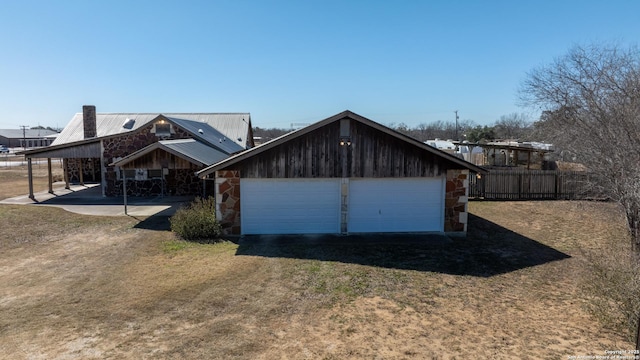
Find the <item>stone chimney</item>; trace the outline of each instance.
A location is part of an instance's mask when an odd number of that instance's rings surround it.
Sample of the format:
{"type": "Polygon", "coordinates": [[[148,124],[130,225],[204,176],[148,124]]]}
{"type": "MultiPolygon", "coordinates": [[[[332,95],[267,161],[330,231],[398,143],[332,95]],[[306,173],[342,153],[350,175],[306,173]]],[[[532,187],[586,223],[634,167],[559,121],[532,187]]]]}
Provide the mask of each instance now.
{"type": "Polygon", "coordinates": [[[93,138],[97,136],[96,119],[96,107],[93,105],[83,105],[83,119],[84,139],[93,138]]]}

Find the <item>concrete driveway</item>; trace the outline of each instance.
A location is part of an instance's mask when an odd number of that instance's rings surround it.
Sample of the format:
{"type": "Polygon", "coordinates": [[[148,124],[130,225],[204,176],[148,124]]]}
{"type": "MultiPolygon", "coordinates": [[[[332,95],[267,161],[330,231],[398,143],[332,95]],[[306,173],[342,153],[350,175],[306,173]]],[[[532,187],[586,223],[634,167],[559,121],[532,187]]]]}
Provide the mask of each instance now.
{"type": "Polygon", "coordinates": [[[24,205],[51,206],[62,208],[70,212],[88,215],[115,216],[149,216],[156,215],[171,216],[182,205],[191,201],[194,197],[181,196],[151,197],[147,198],[135,197],[127,197],[127,215],[125,211],[123,197],[103,197],[99,184],[73,185],[68,189],[64,189],[64,183],[54,183],[54,195],[44,191],[35,194],[35,202],[26,195],[0,200],[0,204],[24,205]]]}

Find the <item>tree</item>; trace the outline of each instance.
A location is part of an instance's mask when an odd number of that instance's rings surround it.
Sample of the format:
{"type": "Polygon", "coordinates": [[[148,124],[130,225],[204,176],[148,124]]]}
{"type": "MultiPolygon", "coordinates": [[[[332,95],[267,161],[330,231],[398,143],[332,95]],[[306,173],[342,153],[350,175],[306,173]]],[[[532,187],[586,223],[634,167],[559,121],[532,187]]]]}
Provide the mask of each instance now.
{"type": "Polygon", "coordinates": [[[640,251],[640,54],[635,47],[623,49],[615,45],[593,45],[585,47],[575,46],[564,56],[557,59],[548,65],[537,68],[529,72],[519,91],[523,104],[533,106],[542,111],[542,115],[535,127],[559,147],[571,151],[590,171],[593,177],[592,188],[603,196],[619,203],[624,209],[628,226],[636,251],[640,251]]]}
{"type": "Polygon", "coordinates": [[[521,139],[527,136],[531,127],[531,123],[525,113],[513,113],[508,115],[502,115],[496,122],[494,126],[494,131],[497,138],[508,139],[521,139]]]}
{"type": "Polygon", "coordinates": [[[494,139],[495,139],[494,129],[493,127],[483,126],[479,125],[469,130],[466,133],[466,138],[469,142],[474,143],[482,142],[485,143],[494,139]]]}

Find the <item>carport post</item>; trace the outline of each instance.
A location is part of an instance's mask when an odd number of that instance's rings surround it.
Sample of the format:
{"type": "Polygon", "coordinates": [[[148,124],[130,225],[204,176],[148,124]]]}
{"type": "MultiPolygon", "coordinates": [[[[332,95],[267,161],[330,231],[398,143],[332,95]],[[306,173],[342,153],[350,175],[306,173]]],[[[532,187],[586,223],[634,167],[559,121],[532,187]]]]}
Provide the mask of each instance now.
{"type": "Polygon", "coordinates": [[[53,182],[52,169],[52,165],[51,158],[47,158],[48,172],[48,177],[49,193],[52,194],[53,194],[53,185],[52,187],[53,182]]]}
{"type": "Polygon", "coordinates": [[[80,158],[79,161],[79,176],[80,184],[81,186],[85,186],[84,181],[83,173],[84,171],[82,158],[80,158]]]}
{"type": "Polygon", "coordinates": [[[63,160],[63,174],[65,185],[65,189],[69,190],[70,188],[69,178],[68,171],[69,166],[68,165],[68,160],[69,159],[65,158],[63,160]]]}
{"type": "Polygon", "coordinates": [[[122,170],[123,188],[124,207],[124,214],[127,215],[128,215],[127,210],[127,199],[126,180],[126,174],[124,168],[122,170]]]}

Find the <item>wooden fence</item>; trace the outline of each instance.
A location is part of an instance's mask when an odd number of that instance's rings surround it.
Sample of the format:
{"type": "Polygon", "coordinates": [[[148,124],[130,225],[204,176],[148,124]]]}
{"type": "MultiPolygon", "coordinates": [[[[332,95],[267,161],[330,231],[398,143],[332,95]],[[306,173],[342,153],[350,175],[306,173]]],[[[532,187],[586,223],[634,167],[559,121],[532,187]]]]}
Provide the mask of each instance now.
{"type": "Polygon", "coordinates": [[[469,182],[469,199],[500,200],[548,200],[593,198],[592,194],[588,191],[589,177],[588,173],[583,172],[567,171],[528,170],[516,169],[512,170],[492,170],[487,174],[480,176],[472,176],[469,182]]]}

